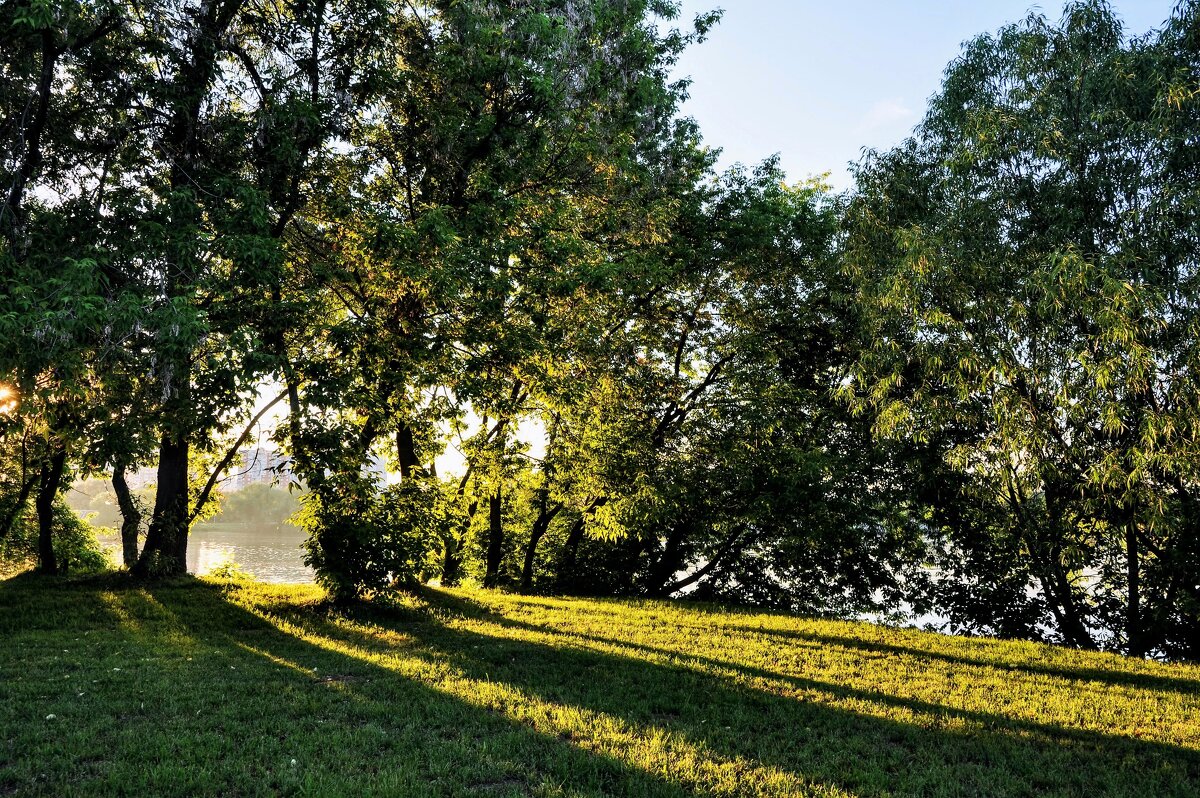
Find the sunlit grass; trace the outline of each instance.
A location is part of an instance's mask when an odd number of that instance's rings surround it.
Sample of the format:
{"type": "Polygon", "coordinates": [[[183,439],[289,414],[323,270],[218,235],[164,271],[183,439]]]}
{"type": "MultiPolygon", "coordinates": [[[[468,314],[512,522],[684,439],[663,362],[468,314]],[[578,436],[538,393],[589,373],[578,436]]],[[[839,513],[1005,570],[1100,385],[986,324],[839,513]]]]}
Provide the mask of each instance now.
{"type": "Polygon", "coordinates": [[[330,607],[316,587],[189,581],[142,590],[114,580],[62,585],[22,577],[0,585],[0,794],[88,795],[201,794],[612,796],[745,795],[1107,795],[1194,796],[1200,793],[1200,670],[1029,644],[946,637],[881,627],[654,602],[556,600],[467,591],[434,591],[353,612],[330,607]]]}

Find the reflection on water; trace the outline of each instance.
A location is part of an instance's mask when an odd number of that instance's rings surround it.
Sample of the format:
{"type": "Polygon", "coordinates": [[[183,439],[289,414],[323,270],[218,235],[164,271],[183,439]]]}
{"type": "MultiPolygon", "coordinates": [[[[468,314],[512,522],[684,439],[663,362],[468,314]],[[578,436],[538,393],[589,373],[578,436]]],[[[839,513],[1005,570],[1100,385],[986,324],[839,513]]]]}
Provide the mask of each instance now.
{"type": "Polygon", "coordinates": [[[188,571],[201,576],[232,561],[260,581],[276,583],[310,583],[314,581],[314,571],[303,563],[301,546],[306,536],[304,532],[290,525],[267,527],[206,524],[194,528],[190,537],[188,552],[188,571]]]}
{"type": "MultiPolygon", "coordinates": [[[[270,526],[246,526],[238,524],[202,524],[192,529],[188,545],[188,571],[197,575],[204,575],[221,566],[234,563],[260,581],[274,583],[310,583],[314,581],[314,571],[303,563],[301,546],[306,537],[304,532],[290,525],[270,526]]],[[[120,541],[101,539],[119,560],[120,541]]]]}

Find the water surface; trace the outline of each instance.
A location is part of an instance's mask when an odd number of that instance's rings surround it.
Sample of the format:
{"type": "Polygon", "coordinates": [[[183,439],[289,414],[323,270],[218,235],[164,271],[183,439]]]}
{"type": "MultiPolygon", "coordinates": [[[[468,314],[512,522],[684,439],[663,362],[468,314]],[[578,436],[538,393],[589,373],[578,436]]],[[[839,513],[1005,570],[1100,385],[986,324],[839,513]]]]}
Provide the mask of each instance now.
{"type": "MultiPolygon", "coordinates": [[[[188,571],[196,575],[205,575],[220,567],[234,564],[260,581],[272,583],[310,583],[314,581],[314,571],[303,563],[301,546],[306,536],[304,532],[290,525],[262,526],[235,524],[202,524],[191,529],[188,546],[188,571]]],[[[108,547],[117,560],[120,556],[120,543],[117,539],[102,538],[100,542],[108,547]]]]}

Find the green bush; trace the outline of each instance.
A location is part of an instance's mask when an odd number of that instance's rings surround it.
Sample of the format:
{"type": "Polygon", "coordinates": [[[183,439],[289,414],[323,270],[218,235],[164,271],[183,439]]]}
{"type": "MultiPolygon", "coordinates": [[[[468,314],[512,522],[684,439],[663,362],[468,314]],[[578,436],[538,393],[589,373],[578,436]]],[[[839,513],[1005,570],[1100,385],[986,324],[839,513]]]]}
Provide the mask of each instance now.
{"type": "MultiPolygon", "coordinates": [[[[54,521],[53,532],[55,553],[60,567],[65,571],[92,573],[107,570],[111,567],[111,561],[96,538],[97,529],[83,519],[60,498],[54,505],[54,521]]],[[[14,524],[8,535],[0,541],[0,572],[11,573],[29,569],[35,566],[37,561],[38,529],[36,517],[32,511],[26,511],[14,524]]]]}
{"type": "Polygon", "coordinates": [[[415,479],[379,490],[366,478],[332,480],[304,497],[296,523],[308,532],[305,561],[316,573],[317,580],[338,600],[352,600],[367,592],[393,586],[417,585],[431,555],[431,544],[440,539],[440,525],[447,521],[440,484],[433,480],[415,479]]]}

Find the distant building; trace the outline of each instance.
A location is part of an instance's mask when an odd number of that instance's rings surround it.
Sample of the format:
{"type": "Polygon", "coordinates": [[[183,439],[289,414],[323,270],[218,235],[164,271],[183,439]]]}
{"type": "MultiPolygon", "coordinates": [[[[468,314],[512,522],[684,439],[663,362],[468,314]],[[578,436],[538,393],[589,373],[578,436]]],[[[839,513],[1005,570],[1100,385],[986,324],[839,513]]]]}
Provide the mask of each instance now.
{"type": "MultiPolygon", "coordinates": [[[[239,451],[239,461],[229,466],[219,484],[222,490],[227,493],[239,490],[253,484],[270,484],[287,485],[292,478],[289,458],[277,449],[251,447],[239,451]]],[[[364,467],[364,472],[381,485],[387,484],[389,475],[386,458],[373,453],[369,461],[364,467]]],[[[157,478],[157,469],[153,466],[147,466],[129,475],[126,479],[132,490],[138,490],[154,483],[157,478]]]]}
{"type": "Polygon", "coordinates": [[[285,484],[291,479],[290,459],[279,450],[254,447],[239,451],[240,464],[231,465],[222,483],[222,489],[227,492],[239,490],[252,484],[273,484],[280,483],[285,484]]]}

